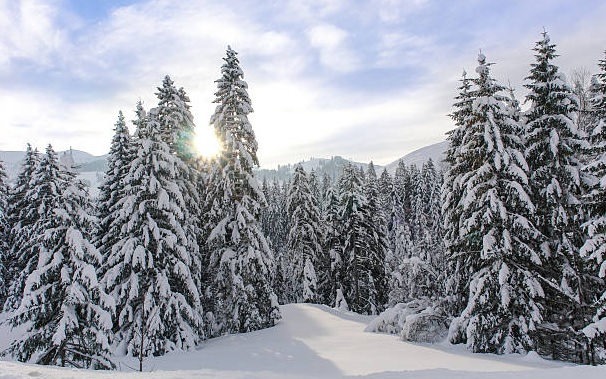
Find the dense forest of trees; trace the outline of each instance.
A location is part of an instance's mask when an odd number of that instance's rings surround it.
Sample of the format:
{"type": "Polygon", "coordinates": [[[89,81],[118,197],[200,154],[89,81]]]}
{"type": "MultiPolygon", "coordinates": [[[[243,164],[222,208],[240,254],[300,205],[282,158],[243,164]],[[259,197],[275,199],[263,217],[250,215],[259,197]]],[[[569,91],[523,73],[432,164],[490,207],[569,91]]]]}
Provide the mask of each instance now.
{"type": "Polygon", "coordinates": [[[100,369],[113,369],[112,354],[138,356],[141,370],[144,357],[193,348],[205,339],[271,327],[281,318],[279,304],[294,302],[317,303],[377,317],[368,329],[400,333],[407,340],[434,341],[446,338],[473,351],[502,354],[535,351],[551,358],[596,364],[605,361],[606,308],[606,57],[587,88],[569,85],[553,61],[556,49],[545,32],[534,48],[535,58],[525,84],[527,110],[522,110],[512,91],[492,77],[486,57],[480,53],[474,77],[464,73],[451,115],[454,124],[443,166],[429,160],[421,167],[399,164],[395,172],[376,172],[372,162],[362,168],[348,163],[336,177],[297,166],[290,177],[259,182],[252,171],[258,166],[256,138],[247,116],[253,111],[237,53],[228,47],[215,94],[216,110],[210,120],[223,149],[215,158],[202,159],[193,150],[194,123],[187,94],[166,75],[157,93],[158,105],[148,110],[138,102],[132,134],[121,111],[115,125],[105,178],[95,199],[69,169],[61,166],[50,144],[43,155],[29,145],[19,174],[10,185],[0,163],[0,300],[11,324],[27,330],[7,351],[20,361],[100,369]]]}

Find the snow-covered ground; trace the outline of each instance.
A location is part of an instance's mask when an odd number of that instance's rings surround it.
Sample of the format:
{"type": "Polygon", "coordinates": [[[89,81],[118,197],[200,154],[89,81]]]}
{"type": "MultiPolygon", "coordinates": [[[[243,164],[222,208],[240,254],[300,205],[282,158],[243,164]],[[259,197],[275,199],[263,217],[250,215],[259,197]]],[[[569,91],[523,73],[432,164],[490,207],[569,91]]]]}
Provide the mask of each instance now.
{"type": "Polygon", "coordinates": [[[407,154],[401,158],[390,163],[385,166],[388,172],[393,176],[401,159],[407,166],[416,165],[418,169],[422,168],[423,164],[431,158],[436,166],[440,168],[444,168],[444,164],[443,160],[445,157],[445,153],[448,147],[448,141],[444,141],[437,143],[420,148],[407,154]]]}
{"type": "MultiPolygon", "coordinates": [[[[184,379],[203,378],[251,379],[256,378],[282,379],[303,378],[371,378],[381,379],[406,378],[435,379],[439,378],[544,379],[582,378],[587,379],[606,377],[606,367],[577,366],[544,360],[533,354],[526,356],[500,356],[473,354],[466,351],[461,346],[415,344],[403,342],[393,335],[367,333],[363,330],[371,318],[333,310],[323,306],[296,304],[282,307],[284,319],[274,328],[246,334],[227,336],[209,341],[195,351],[171,354],[162,357],[145,359],[145,373],[133,372],[129,367],[138,367],[135,359],[117,359],[121,371],[97,372],[56,368],[10,362],[0,362],[0,379],[48,378],[52,379],[83,378],[99,379],[128,378],[184,379]]],[[[11,336],[7,333],[0,331],[4,339],[11,336]]],[[[3,340],[1,345],[6,347],[7,341],[3,340]]]]}

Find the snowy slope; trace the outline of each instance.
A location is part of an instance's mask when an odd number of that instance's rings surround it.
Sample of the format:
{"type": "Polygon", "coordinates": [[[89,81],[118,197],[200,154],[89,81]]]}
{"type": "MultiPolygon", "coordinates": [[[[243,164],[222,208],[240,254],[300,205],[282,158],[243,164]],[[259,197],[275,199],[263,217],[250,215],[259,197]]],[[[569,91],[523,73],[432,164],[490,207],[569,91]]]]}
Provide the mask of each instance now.
{"type": "MultiPolygon", "coordinates": [[[[380,379],[403,378],[424,378],[428,379],[447,378],[538,379],[561,379],[575,377],[587,379],[604,378],[606,374],[606,367],[586,367],[546,361],[534,356],[495,356],[469,353],[458,346],[415,344],[403,342],[391,335],[364,333],[364,329],[370,318],[333,310],[323,306],[298,304],[283,306],[283,320],[273,328],[246,334],[227,336],[209,341],[196,351],[170,354],[164,357],[150,358],[145,361],[145,374],[134,373],[126,366],[137,367],[133,359],[123,359],[118,363],[123,371],[105,372],[83,371],[27,365],[11,362],[0,362],[0,379],[21,379],[39,377],[54,379],[81,378],[101,379],[106,378],[156,378],[161,379],[230,378],[373,378],[380,379]]],[[[1,345],[6,346],[5,340],[1,345]]]]}
{"type": "Polygon", "coordinates": [[[431,158],[436,166],[440,167],[444,167],[442,161],[448,145],[448,141],[444,141],[438,143],[423,147],[412,152],[393,162],[386,165],[387,170],[392,174],[394,174],[400,160],[403,160],[406,165],[409,166],[414,164],[420,169],[425,162],[430,158],[431,158]]]}

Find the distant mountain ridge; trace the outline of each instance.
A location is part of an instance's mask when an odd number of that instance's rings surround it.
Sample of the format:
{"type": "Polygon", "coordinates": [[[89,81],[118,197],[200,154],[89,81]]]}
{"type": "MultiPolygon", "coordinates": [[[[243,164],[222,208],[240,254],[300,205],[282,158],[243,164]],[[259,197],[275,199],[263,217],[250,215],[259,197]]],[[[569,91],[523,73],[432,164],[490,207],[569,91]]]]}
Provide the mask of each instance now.
{"type": "MultiPolygon", "coordinates": [[[[279,165],[276,169],[267,169],[259,168],[255,172],[259,180],[266,179],[270,181],[276,180],[280,181],[287,180],[292,174],[296,165],[301,164],[306,171],[314,170],[319,181],[326,174],[333,180],[338,178],[344,166],[349,163],[367,169],[368,163],[357,162],[346,159],[340,156],[334,156],[330,158],[311,158],[307,160],[292,164],[279,165]]],[[[60,158],[69,153],[73,158],[76,171],[89,182],[92,188],[97,188],[107,168],[107,155],[95,156],[84,151],[72,150],[56,152],[60,158]]],[[[409,153],[385,166],[375,165],[378,176],[385,167],[393,175],[401,159],[407,166],[414,165],[420,168],[430,157],[438,167],[444,168],[444,154],[448,146],[447,140],[438,143],[426,146],[409,153]]],[[[0,151],[0,158],[4,163],[9,177],[9,181],[15,178],[19,170],[20,165],[25,156],[25,151],[0,151]]]]}
{"type": "MultiPolygon", "coordinates": [[[[287,180],[292,174],[296,166],[300,164],[307,172],[314,170],[319,180],[326,174],[334,180],[340,175],[344,166],[349,163],[362,167],[366,170],[369,164],[348,160],[339,156],[334,156],[330,158],[314,158],[294,164],[280,165],[275,169],[266,169],[260,168],[254,172],[260,180],[266,179],[270,181],[276,180],[280,181],[287,180]]],[[[385,166],[378,165],[374,165],[378,176],[385,167],[392,176],[395,172],[401,159],[408,166],[415,165],[420,169],[427,160],[432,159],[435,165],[440,168],[445,168],[444,160],[446,150],[448,146],[448,140],[426,146],[409,153],[385,166]]]]}

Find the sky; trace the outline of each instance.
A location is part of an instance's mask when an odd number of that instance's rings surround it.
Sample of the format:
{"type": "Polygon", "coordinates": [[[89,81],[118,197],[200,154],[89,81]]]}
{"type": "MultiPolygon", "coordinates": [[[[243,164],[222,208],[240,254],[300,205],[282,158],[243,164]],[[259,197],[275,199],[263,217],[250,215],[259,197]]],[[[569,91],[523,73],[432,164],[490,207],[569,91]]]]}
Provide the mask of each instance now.
{"type": "Polygon", "coordinates": [[[445,133],[453,127],[449,116],[463,70],[474,73],[479,50],[492,62],[493,77],[505,84],[511,83],[520,101],[525,97],[524,80],[534,59],[532,49],[546,29],[560,56],[554,62],[566,76],[583,67],[594,74],[606,48],[606,2],[599,0],[574,1],[564,0],[455,0],[191,0],[0,0],[0,150],[23,150],[28,142],[42,150],[50,142],[57,151],[72,147],[97,155],[107,154],[119,110],[132,121],[136,102],[141,99],[148,110],[158,104],[154,93],[167,73],[189,96],[198,134],[208,137],[216,84],[227,44],[238,52],[254,111],[249,117],[259,144],[258,154],[261,166],[269,168],[314,157],[341,156],[358,161],[387,164],[416,149],[445,139],[445,133]]]}

